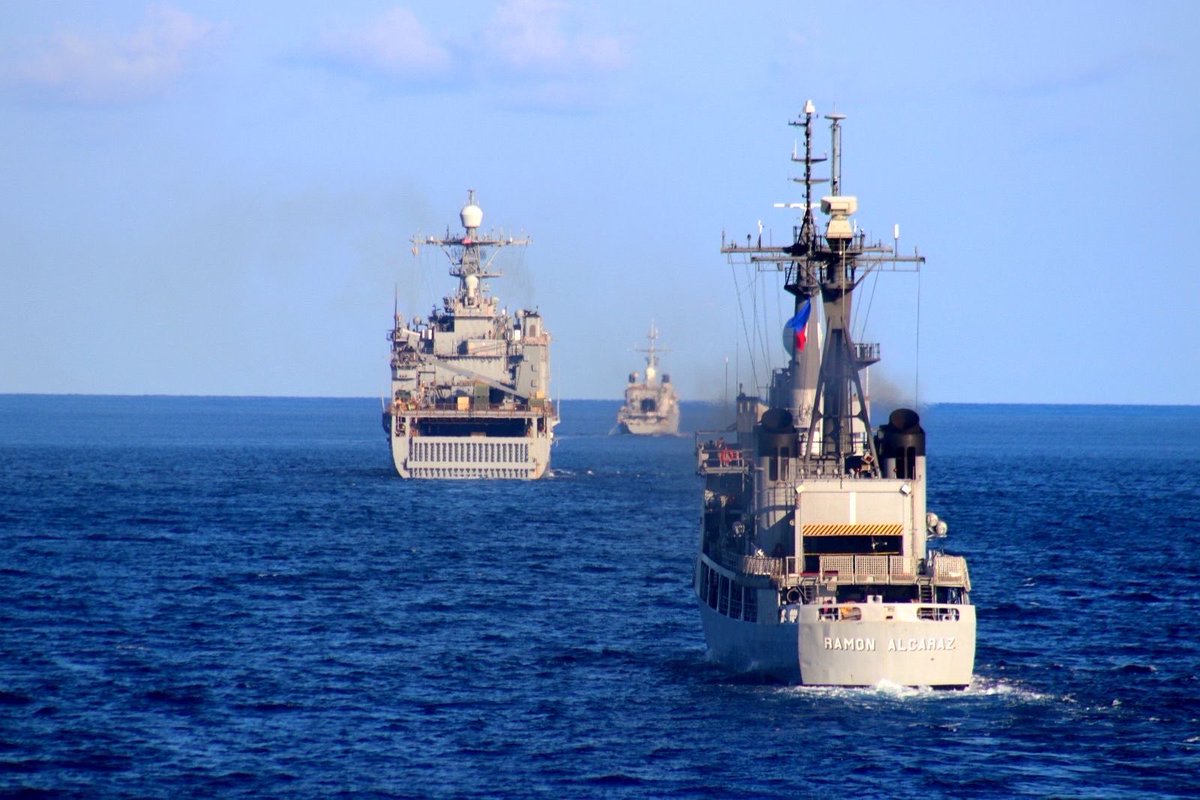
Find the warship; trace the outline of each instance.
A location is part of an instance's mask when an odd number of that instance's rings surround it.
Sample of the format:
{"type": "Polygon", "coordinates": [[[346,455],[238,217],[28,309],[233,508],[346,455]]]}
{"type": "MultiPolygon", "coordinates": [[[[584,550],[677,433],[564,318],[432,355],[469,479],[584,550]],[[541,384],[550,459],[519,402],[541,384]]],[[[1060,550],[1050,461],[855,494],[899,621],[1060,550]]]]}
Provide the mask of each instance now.
{"type": "Polygon", "coordinates": [[[827,159],[813,154],[814,106],[809,100],[800,119],[788,123],[804,130],[804,155],[791,155],[804,169],[804,214],[784,247],[722,239],[722,251],[733,264],[783,273],[783,286],[794,298],[783,332],[789,359],[771,374],[765,398],[737,392],[735,421],[726,432],[697,435],[697,471],[704,479],[702,522],[693,583],[711,660],[729,669],[803,685],[832,686],[900,685],[960,689],[971,684],[974,663],[976,618],[966,560],[939,548],[948,524],[926,508],[926,437],[916,410],[897,407],[880,427],[873,429],[866,370],[881,359],[879,344],[854,341],[851,335],[851,298],[867,276],[881,272],[917,272],[925,258],[899,254],[897,225],[891,246],[869,242],[852,221],[858,198],[841,194],[841,114],[831,114],[830,194],[820,198],[819,208],[828,221],[820,234],[813,216],[813,165],[827,159]]]}
{"type": "Polygon", "coordinates": [[[483,215],[472,190],[460,214],[463,233],[411,238],[414,257],[424,245],[439,247],[450,262],[449,274],[458,279],[458,289],[424,319],[405,320],[397,311],[388,337],[391,342],[391,400],[385,401],[382,419],[396,471],[403,478],[446,479],[538,479],[547,473],[558,412],[549,395],[549,334],[537,310],[520,310],[510,314],[488,290],[487,280],[501,276],[493,264],[501,249],[528,245],[529,239],[479,233],[483,215]]]}
{"type": "Polygon", "coordinates": [[[648,335],[648,346],[638,351],[646,353],[645,381],[637,371],[630,373],[624,396],[624,403],[618,412],[617,423],[619,432],[637,435],[674,435],[678,433],[680,412],[677,396],[668,374],[659,375],[658,354],[664,350],[656,347],[658,332],[652,322],[648,335]]]}

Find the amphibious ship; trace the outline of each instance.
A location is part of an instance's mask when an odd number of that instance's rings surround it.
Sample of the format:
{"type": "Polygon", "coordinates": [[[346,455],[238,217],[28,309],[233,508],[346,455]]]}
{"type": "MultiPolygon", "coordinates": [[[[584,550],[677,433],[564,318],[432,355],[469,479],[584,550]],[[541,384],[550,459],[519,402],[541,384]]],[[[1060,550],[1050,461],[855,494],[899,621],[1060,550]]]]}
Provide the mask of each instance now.
{"type": "Polygon", "coordinates": [[[806,685],[853,686],[895,685],[961,689],[972,683],[976,620],[966,559],[932,547],[947,533],[947,524],[926,508],[926,436],[915,410],[897,407],[878,428],[872,427],[866,370],[881,359],[879,344],[854,341],[851,335],[852,299],[866,277],[882,272],[918,271],[925,258],[899,255],[897,227],[892,245],[870,244],[850,218],[858,209],[857,197],[841,194],[841,114],[827,115],[832,133],[830,191],[818,204],[827,221],[819,233],[813,211],[813,165],[827,159],[813,155],[814,106],[809,101],[801,118],[790,123],[804,130],[804,155],[791,155],[804,169],[803,218],[784,247],[722,240],[722,250],[733,263],[782,272],[792,315],[783,328],[788,360],[771,374],[765,398],[738,393],[735,430],[697,436],[698,473],[704,477],[702,524],[694,574],[694,588],[711,659],[730,669],[806,685]]]}
{"type": "Polygon", "coordinates": [[[631,373],[624,394],[624,403],[618,412],[617,423],[619,432],[637,435],[674,435],[678,433],[680,412],[677,396],[668,374],[659,375],[658,354],[663,351],[655,346],[659,334],[652,322],[648,335],[648,346],[640,351],[646,353],[646,368],[644,381],[637,371],[631,373]]]}
{"type": "Polygon", "coordinates": [[[549,334],[537,310],[519,310],[511,314],[490,294],[487,281],[501,276],[492,263],[503,248],[527,246],[529,239],[479,233],[483,215],[472,190],[460,214],[463,233],[412,238],[414,256],[424,245],[440,247],[450,263],[449,274],[458,279],[458,288],[425,318],[404,319],[397,311],[391,332],[391,400],[385,403],[382,419],[396,472],[403,478],[452,479],[538,479],[549,469],[554,426],[558,423],[557,408],[550,398],[549,334]]]}

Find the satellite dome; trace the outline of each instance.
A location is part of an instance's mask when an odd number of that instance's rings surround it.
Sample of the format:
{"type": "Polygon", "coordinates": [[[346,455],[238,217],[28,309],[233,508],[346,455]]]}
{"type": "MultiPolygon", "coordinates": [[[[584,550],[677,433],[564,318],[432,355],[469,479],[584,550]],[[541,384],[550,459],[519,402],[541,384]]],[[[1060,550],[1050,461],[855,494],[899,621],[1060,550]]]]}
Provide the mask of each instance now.
{"type": "Polygon", "coordinates": [[[474,203],[470,203],[462,208],[460,212],[460,217],[464,228],[473,229],[480,227],[483,217],[482,209],[474,203]]]}

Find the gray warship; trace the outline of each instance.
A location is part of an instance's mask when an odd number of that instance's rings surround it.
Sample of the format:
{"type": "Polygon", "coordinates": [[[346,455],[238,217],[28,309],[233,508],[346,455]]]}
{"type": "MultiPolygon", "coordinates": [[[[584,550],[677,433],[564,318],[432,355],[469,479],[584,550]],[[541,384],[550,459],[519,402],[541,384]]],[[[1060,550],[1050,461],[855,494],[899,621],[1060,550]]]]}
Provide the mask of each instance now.
{"type": "Polygon", "coordinates": [[[460,214],[464,233],[412,238],[414,256],[425,245],[440,247],[450,262],[449,274],[459,280],[458,289],[425,319],[405,320],[397,311],[391,332],[391,398],[384,406],[382,422],[389,441],[395,470],[402,478],[447,479],[538,479],[549,469],[554,426],[559,422],[556,406],[550,399],[549,334],[537,310],[520,310],[510,315],[488,291],[487,280],[501,276],[492,264],[501,249],[528,245],[529,239],[479,233],[483,215],[472,190],[460,214]]]}
{"type": "Polygon", "coordinates": [[[973,679],[976,620],[966,559],[935,548],[948,525],[926,509],[926,436],[915,410],[898,407],[879,428],[872,427],[866,370],[881,359],[879,344],[853,341],[850,329],[852,297],[865,278],[881,271],[918,271],[924,257],[899,255],[897,227],[892,245],[870,244],[851,222],[858,198],[840,193],[841,115],[828,115],[832,129],[831,191],[818,205],[828,221],[820,234],[813,215],[813,165],[826,159],[812,154],[814,110],[811,100],[794,126],[803,127],[805,151],[791,160],[803,164],[805,195],[802,220],[785,246],[722,241],[722,250],[732,263],[784,272],[784,288],[794,296],[793,315],[783,330],[790,359],[773,373],[765,399],[738,391],[735,430],[697,436],[698,473],[704,477],[703,513],[693,581],[711,659],[727,668],[805,685],[967,687],[973,679]]]}
{"type": "Polygon", "coordinates": [[[618,412],[617,423],[619,432],[637,435],[674,435],[678,433],[680,411],[676,392],[668,374],[659,374],[658,355],[662,350],[656,347],[658,332],[652,322],[648,335],[648,346],[640,351],[646,353],[646,367],[644,381],[637,371],[631,373],[624,394],[624,403],[618,412]]]}

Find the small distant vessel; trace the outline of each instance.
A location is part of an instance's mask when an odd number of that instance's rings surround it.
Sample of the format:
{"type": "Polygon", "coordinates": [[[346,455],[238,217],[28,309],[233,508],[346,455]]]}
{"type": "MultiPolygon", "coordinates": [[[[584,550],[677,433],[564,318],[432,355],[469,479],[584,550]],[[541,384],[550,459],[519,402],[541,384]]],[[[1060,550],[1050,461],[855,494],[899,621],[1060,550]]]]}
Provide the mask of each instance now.
{"type": "Polygon", "coordinates": [[[813,218],[812,165],[825,159],[812,151],[813,104],[808,102],[802,119],[791,123],[804,129],[805,153],[792,159],[804,165],[804,218],[785,247],[723,242],[722,251],[734,262],[784,272],[784,288],[794,296],[793,315],[783,330],[789,361],[773,373],[766,398],[738,393],[736,431],[697,435],[698,472],[704,477],[703,512],[693,585],[711,658],[728,668],[807,685],[874,686],[883,683],[960,689],[971,684],[975,653],[976,617],[966,559],[929,545],[947,534],[947,524],[926,509],[926,436],[914,409],[897,408],[879,429],[872,429],[865,371],[880,359],[879,344],[855,342],[850,333],[852,295],[867,277],[883,269],[920,268],[922,256],[899,256],[897,244],[869,244],[851,221],[858,199],[840,192],[841,114],[828,115],[833,133],[831,193],[819,201],[828,222],[820,235],[813,218]]]}
{"type": "Polygon", "coordinates": [[[391,401],[385,404],[381,422],[389,440],[395,470],[402,478],[462,479],[480,478],[537,479],[547,473],[558,412],[549,395],[550,372],[549,361],[550,336],[537,310],[520,310],[510,315],[489,292],[486,281],[502,274],[492,268],[496,254],[503,248],[528,245],[529,239],[479,233],[483,215],[472,190],[460,214],[463,234],[412,238],[414,256],[422,245],[440,246],[450,262],[449,273],[460,281],[456,293],[443,299],[442,309],[435,308],[427,318],[406,320],[397,312],[391,332],[391,401]]]}
{"type": "Polygon", "coordinates": [[[678,433],[680,412],[676,392],[668,374],[659,375],[658,353],[663,351],[655,346],[659,334],[652,322],[648,335],[649,346],[639,351],[646,353],[646,368],[644,381],[637,371],[629,374],[629,381],[624,394],[624,404],[618,411],[617,422],[619,432],[637,435],[673,435],[678,433]]]}

